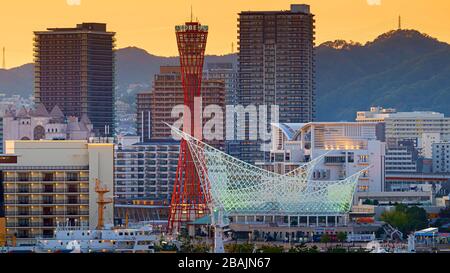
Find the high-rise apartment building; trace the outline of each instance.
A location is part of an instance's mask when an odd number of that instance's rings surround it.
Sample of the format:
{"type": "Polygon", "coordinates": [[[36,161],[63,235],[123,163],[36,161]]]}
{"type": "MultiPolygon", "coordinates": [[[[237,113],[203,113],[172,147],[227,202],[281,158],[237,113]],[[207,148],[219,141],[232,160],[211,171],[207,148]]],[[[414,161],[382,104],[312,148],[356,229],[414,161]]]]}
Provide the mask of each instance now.
{"type": "Polygon", "coordinates": [[[151,126],[151,112],[152,92],[143,92],[136,95],[136,124],[137,134],[141,139],[142,142],[148,141],[152,139],[151,126]]]}
{"type": "Polygon", "coordinates": [[[94,23],[82,23],[73,28],[50,28],[46,31],[35,31],[34,45],[35,67],[35,102],[44,104],[47,109],[53,109],[57,104],[66,115],[80,117],[86,114],[93,123],[96,134],[101,135],[114,135],[115,121],[114,113],[115,93],[115,33],[107,31],[106,24],[94,23]]]}
{"type": "MultiPolygon", "coordinates": [[[[209,80],[220,80],[224,81],[226,94],[225,97],[225,106],[235,106],[238,104],[237,91],[238,82],[237,65],[231,62],[226,62],[224,63],[207,63],[205,72],[205,77],[209,80]]],[[[234,132],[234,135],[237,135],[237,117],[232,117],[234,121],[226,120],[225,123],[225,132],[234,132]]],[[[234,146],[239,145],[238,141],[232,139],[225,141],[225,151],[233,156],[236,155],[232,153],[238,150],[234,146]]]]}
{"type": "MultiPolygon", "coordinates": [[[[147,142],[151,140],[165,140],[173,138],[171,130],[165,123],[172,124],[177,121],[180,117],[172,117],[172,112],[174,107],[184,105],[184,97],[181,74],[181,68],[178,66],[161,66],[159,74],[155,75],[152,92],[139,93],[137,96],[137,131],[143,142],[147,142]]],[[[223,80],[215,79],[204,79],[202,82],[201,92],[203,109],[212,105],[218,105],[222,110],[225,117],[225,84],[223,80]]],[[[207,142],[215,146],[223,147],[223,141],[217,141],[207,142]]],[[[204,116],[203,123],[207,122],[210,118],[204,116]]],[[[225,135],[225,129],[223,131],[225,135]]]]}
{"type": "Polygon", "coordinates": [[[226,93],[225,98],[225,105],[237,105],[237,68],[235,64],[230,62],[226,62],[222,63],[206,63],[206,69],[204,72],[206,80],[220,80],[224,81],[226,93]]]}
{"type": "MultiPolygon", "coordinates": [[[[245,107],[249,105],[266,105],[270,111],[271,105],[277,105],[279,109],[279,122],[286,123],[306,123],[314,120],[315,110],[315,59],[314,46],[315,34],[314,30],[315,21],[308,5],[292,5],[289,11],[245,11],[240,13],[238,21],[239,59],[238,104],[245,107]]],[[[239,155],[241,159],[251,163],[263,160],[266,154],[261,149],[261,141],[249,141],[247,136],[246,140],[241,142],[240,149],[239,155]]],[[[248,134],[250,125],[247,124],[243,130],[248,134]]],[[[267,130],[270,130],[270,119],[267,123],[267,130]]]]}
{"type": "MultiPolygon", "coordinates": [[[[113,144],[99,143],[90,143],[86,141],[66,141],[41,140],[37,141],[6,141],[5,154],[0,157],[0,191],[0,199],[3,195],[7,234],[16,237],[19,244],[26,244],[35,243],[36,237],[53,237],[54,231],[58,224],[68,223],[73,226],[81,226],[85,229],[95,229],[98,224],[98,196],[96,192],[96,180],[99,179],[101,183],[111,191],[105,195],[108,199],[112,198],[114,181],[114,149],[113,144]]],[[[113,204],[104,206],[104,221],[109,224],[113,224],[113,204]]]]}

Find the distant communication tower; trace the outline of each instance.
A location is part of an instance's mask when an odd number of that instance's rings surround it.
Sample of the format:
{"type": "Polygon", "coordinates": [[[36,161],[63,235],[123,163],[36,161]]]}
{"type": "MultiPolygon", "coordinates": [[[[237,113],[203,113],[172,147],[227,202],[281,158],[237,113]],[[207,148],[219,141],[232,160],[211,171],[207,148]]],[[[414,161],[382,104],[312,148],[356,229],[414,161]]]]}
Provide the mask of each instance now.
{"type": "Polygon", "coordinates": [[[402,29],[402,25],[401,16],[399,16],[398,19],[398,30],[401,30],[402,29]]]}
{"type": "MultiPolygon", "coordinates": [[[[198,22],[193,22],[193,17],[191,14],[191,21],[176,27],[176,34],[179,52],[184,96],[185,111],[189,111],[189,113],[184,113],[183,129],[185,132],[201,132],[202,127],[202,124],[196,124],[195,120],[201,113],[197,112],[202,110],[194,109],[194,102],[195,98],[201,97],[201,91],[205,51],[208,33],[208,26],[203,26],[198,22]]],[[[180,230],[182,226],[194,221],[208,214],[206,193],[203,192],[192,155],[185,140],[181,140],[180,149],[180,153],[170,208],[168,223],[168,231],[171,235],[180,230]]],[[[197,138],[202,139],[201,135],[196,135],[197,138]]]]}
{"type": "Polygon", "coordinates": [[[3,52],[3,56],[2,67],[4,69],[6,69],[6,49],[4,46],[2,52],[3,52]]]}

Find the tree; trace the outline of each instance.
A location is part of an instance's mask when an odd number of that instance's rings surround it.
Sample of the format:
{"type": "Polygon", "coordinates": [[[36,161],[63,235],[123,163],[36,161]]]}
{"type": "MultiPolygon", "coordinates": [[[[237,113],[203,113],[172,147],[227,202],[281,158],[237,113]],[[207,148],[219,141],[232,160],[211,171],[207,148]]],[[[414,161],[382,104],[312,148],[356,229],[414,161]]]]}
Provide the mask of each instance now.
{"type": "Polygon", "coordinates": [[[252,253],[254,249],[254,244],[250,244],[246,243],[244,244],[233,244],[227,245],[225,246],[227,253],[252,253]]]}
{"type": "Polygon", "coordinates": [[[396,205],[394,210],[384,212],[381,217],[381,220],[386,222],[393,226],[402,232],[405,236],[413,231],[422,229],[428,227],[428,220],[426,211],[422,208],[415,206],[409,207],[400,203],[399,205],[396,205]]]}
{"type": "Polygon", "coordinates": [[[192,253],[208,253],[210,249],[210,247],[205,243],[201,243],[203,244],[197,244],[193,246],[192,253]]]}
{"type": "Polygon", "coordinates": [[[347,250],[345,248],[341,248],[337,247],[336,248],[332,248],[328,250],[328,253],[347,253],[347,250]]]}
{"type": "Polygon", "coordinates": [[[283,253],[284,251],[283,247],[277,246],[264,245],[258,250],[262,253],[283,253]]]}
{"type": "Polygon", "coordinates": [[[450,218],[450,207],[445,207],[447,208],[443,208],[440,210],[439,217],[444,218],[450,218]]]}
{"type": "Polygon", "coordinates": [[[342,243],[346,241],[347,239],[347,233],[343,232],[339,232],[337,235],[337,240],[342,243]]]}
{"type": "Polygon", "coordinates": [[[303,243],[299,245],[294,246],[296,247],[291,247],[288,252],[291,253],[318,253],[319,251],[317,247],[318,246],[309,247],[305,244],[303,243]]]}
{"type": "Polygon", "coordinates": [[[325,243],[326,248],[327,246],[327,245],[331,240],[330,236],[327,234],[323,234],[321,237],[320,241],[322,242],[320,243],[325,243]]]}

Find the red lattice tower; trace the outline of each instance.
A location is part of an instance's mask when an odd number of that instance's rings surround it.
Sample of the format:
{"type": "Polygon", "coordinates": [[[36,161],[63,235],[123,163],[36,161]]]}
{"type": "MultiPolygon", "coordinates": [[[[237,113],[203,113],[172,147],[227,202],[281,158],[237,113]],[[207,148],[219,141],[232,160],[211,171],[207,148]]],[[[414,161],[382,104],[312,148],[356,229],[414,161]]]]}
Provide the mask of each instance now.
{"type": "MultiPolygon", "coordinates": [[[[176,34],[179,52],[184,96],[185,111],[191,111],[188,113],[184,112],[183,131],[189,134],[194,135],[199,139],[202,139],[202,119],[197,118],[201,115],[197,111],[202,111],[202,107],[194,108],[194,101],[196,97],[201,97],[201,88],[203,71],[204,57],[208,33],[208,27],[192,21],[180,26],[176,26],[176,34]],[[195,120],[199,120],[200,124],[196,124],[195,120]]],[[[207,199],[203,192],[193,159],[187,143],[183,138],[180,144],[180,154],[169,214],[168,225],[168,232],[173,234],[174,232],[179,231],[183,224],[186,224],[206,215],[208,211],[207,206],[207,199]]]]}

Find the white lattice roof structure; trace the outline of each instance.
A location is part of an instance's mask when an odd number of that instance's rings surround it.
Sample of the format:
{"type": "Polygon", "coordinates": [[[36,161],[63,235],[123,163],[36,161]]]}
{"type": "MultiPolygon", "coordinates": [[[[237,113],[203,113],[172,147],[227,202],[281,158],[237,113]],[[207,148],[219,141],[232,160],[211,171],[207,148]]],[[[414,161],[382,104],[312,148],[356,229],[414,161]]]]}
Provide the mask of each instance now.
{"type": "Polygon", "coordinates": [[[207,197],[213,210],[220,210],[229,215],[327,215],[345,214],[350,211],[353,198],[358,180],[362,172],[358,172],[344,180],[336,181],[315,181],[310,178],[315,166],[324,156],[318,158],[285,175],[270,172],[232,157],[177,129],[172,127],[175,133],[187,141],[199,175],[203,191],[207,197]]]}

